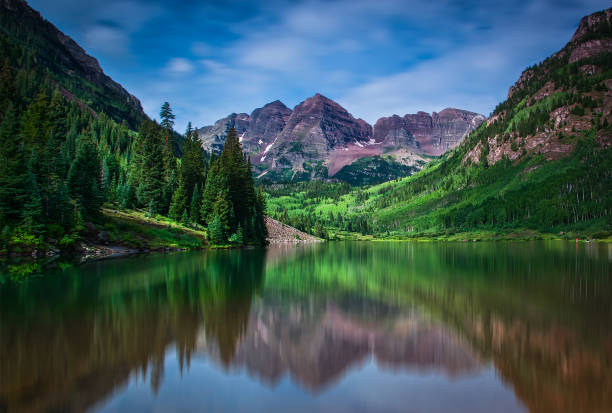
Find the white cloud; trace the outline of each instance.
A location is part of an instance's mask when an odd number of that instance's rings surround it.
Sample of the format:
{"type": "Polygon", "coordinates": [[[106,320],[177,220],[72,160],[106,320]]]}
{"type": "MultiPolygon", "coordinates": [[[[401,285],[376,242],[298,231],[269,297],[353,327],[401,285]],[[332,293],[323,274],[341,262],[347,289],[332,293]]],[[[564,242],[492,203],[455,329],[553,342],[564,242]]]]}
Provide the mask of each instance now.
{"type": "Polygon", "coordinates": [[[309,65],[308,46],[302,39],[295,37],[290,38],[270,38],[269,40],[257,41],[249,47],[245,47],[240,54],[239,63],[257,68],[275,71],[292,71],[301,70],[309,65]]]}
{"type": "Polygon", "coordinates": [[[176,57],[178,58],[173,58],[169,60],[164,70],[171,75],[176,76],[183,76],[191,73],[195,71],[195,67],[188,59],[180,58],[176,57]]]}
{"type": "Polygon", "coordinates": [[[85,32],[85,46],[95,51],[104,53],[110,55],[119,56],[124,55],[128,52],[129,46],[129,38],[127,34],[119,28],[100,25],[95,25],[85,32]]]}

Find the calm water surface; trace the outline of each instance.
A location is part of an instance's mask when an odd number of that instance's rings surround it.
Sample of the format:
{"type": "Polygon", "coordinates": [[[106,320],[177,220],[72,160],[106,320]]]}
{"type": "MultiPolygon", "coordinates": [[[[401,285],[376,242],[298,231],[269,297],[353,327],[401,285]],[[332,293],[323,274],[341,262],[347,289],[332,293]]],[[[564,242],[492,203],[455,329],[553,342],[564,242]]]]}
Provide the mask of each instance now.
{"type": "Polygon", "coordinates": [[[144,256],[93,263],[69,269],[49,271],[44,277],[18,282],[5,277],[0,285],[0,412],[81,411],[124,412],[258,411],[303,412],[323,411],[342,412],[612,412],[612,245],[535,242],[531,243],[424,244],[414,243],[333,243],[295,247],[272,247],[266,250],[220,251],[144,256]]]}

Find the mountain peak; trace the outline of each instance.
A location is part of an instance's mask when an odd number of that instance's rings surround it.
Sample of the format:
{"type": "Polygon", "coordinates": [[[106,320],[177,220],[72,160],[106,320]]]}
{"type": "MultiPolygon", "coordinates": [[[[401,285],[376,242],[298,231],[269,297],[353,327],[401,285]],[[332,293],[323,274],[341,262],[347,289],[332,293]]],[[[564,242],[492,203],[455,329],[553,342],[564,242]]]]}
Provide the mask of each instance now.
{"type": "Polygon", "coordinates": [[[277,99],[264,105],[262,109],[264,108],[273,107],[277,107],[284,108],[288,109],[286,105],[281,101],[277,99]]]}
{"type": "Polygon", "coordinates": [[[595,37],[612,37],[612,8],[610,8],[605,10],[597,12],[582,18],[575,32],[570,41],[572,43],[580,42],[595,37]]]}

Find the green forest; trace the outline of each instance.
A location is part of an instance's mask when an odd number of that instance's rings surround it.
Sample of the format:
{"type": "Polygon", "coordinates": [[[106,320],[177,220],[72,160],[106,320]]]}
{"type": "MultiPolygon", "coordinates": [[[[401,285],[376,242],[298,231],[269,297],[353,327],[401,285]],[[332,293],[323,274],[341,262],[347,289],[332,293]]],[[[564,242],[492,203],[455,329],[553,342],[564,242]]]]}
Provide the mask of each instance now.
{"type": "Polygon", "coordinates": [[[609,238],[612,233],[612,148],[605,142],[612,134],[612,125],[607,121],[612,113],[605,100],[606,83],[612,76],[612,53],[602,53],[595,57],[572,63],[568,63],[568,55],[559,54],[529,69],[533,74],[528,82],[494,110],[490,122],[485,122],[467,137],[460,145],[412,176],[370,186],[351,187],[341,183],[294,183],[267,186],[270,214],[283,222],[319,236],[328,234],[332,238],[407,238],[424,237],[441,239],[542,237],[546,234],[567,238],[578,237],[609,238]],[[572,149],[557,159],[549,159],[536,148],[532,151],[526,148],[527,138],[546,131],[560,144],[572,149]],[[512,159],[505,155],[497,162],[489,163],[490,142],[500,146],[507,145],[516,158],[512,159]],[[572,121],[582,129],[556,124],[550,113],[563,106],[572,108],[566,122],[572,121]],[[533,96],[551,81],[559,91],[537,101],[533,96]],[[603,69],[586,77],[579,68],[587,63],[603,69]],[[477,162],[466,161],[471,150],[480,147],[477,162]]]}
{"type": "MultiPolygon", "coordinates": [[[[189,124],[184,136],[174,131],[175,114],[167,101],[160,107],[159,122],[147,118],[139,104],[124,100],[126,92],[114,86],[109,78],[97,81],[87,68],[67,59],[65,45],[49,40],[53,26],[45,21],[40,28],[35,17],[23,18],[21,26],[3,10],[0,49],[3,59],[0,69],[0,253],[5,254],[38,251],[74,251],[82,242],[97,241],[140,248],[200,248],[207,243],[216,246],[264,245],[267,241],[266,214],[298,229],[324,239],[449,239],[559,236],[609,239],[612,232],[612,149],[607,142],[612,134],[612,109],[607,102],[612,71],[612,54],[606,51],[574,63],[569,61],[569,47],[525,71],[528,75],[485,121],[454,149],[428,163],[422,170],[400,164],[389,157],[364,158],[342,169],[337,177],[307,182],[257,183],[249,157],[244,153],[235,129],[227,125],[222,152],[214,155],[203,150],[196,129],[189,124]],[[540,146],[530,147],[529,139],[545,133],[566,153],[551,157],[540,146]],[[568,114],[561,123],[552,114],[567,107],[568,114]],[[415,175],[386,181],[399,173],[415,175]],[[586,75],[584,65],[598,69],[586,75]],[[495,150],[504,152],[500,159],[493,157],[495,150]],[[365,169],[369,172],[366,180],[358,173],[365,169]]],[[[610,24],[591,36],[610,38],[610,24]]]]}
{"type": "Polygon", "coordinates": [[[190,126],[182,143],[182,157],[177,157],[178,148],[173,130],[174,115],[168,102],[160,110],[160,124],[147,119],[142,122],[137,132],[130,129],[126,121],[119,124],[103,113],[97,113],[75,98],[69,98],[53,79],[52,75],[28,66],[28,59],[23,57],[21,67],[16,67],[6,58],[0,71],[0,95],[6,99],[0,109],[0,250],[12,252],[46,249],[52,245],[62,250],[70,250],[79,239],[87,223],[102,225],[108,220],[103,213],[103,206],[122,209],[141,209],[151,216],[168,216],[186,227],[208,229],[210,244],[260,245],[265,243],[266,233],[263,218],[265,207],[263,193],[255,191],[250,163],[243,154],[235,132],[230,130],[224,150],[218,158],[210,157],[200,146],[190,126]]]}

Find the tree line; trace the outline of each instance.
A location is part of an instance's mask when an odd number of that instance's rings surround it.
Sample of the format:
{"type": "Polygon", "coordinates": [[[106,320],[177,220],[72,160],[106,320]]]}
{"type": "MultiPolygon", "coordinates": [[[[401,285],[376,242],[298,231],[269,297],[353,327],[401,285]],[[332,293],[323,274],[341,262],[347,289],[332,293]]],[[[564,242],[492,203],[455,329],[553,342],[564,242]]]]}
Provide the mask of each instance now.
{"type": "Polygon", "coordinates": [[[235,132],[231,128],[227,133],[227,143],[219,157],[211,156],[201,148],[196,131],[189,125],[185,139],[182,157],[177,156],[176,134],[173,129],[175,117],[169,104],[165,102],[160,111],[160,123],[146,118],[135,133],[126,122],[119,124],[102,113],[97,113],[57,84],[50,74],[33,68],[15,67],[6,59],[0,69],[0,211],[0,250],[38,247],[50,240],[55,240],[60,247],[70,248],[78,239],[87,222],[103,223],[102,205],[106,203],[125,208],[141,208],[152,214],[165,215],[190,226],[207,228],[209,241],[215,244],[264,244],[267,236],[264,223],[265,201],[262,194],[254,189],[250,162],[244,154],[235,132]]]}

